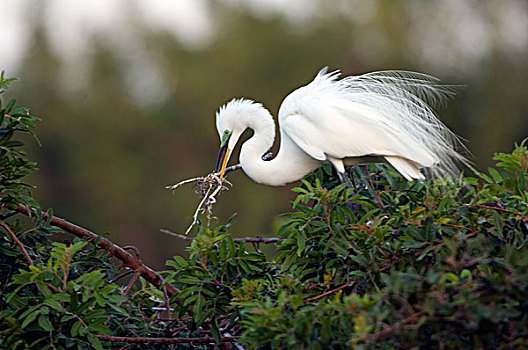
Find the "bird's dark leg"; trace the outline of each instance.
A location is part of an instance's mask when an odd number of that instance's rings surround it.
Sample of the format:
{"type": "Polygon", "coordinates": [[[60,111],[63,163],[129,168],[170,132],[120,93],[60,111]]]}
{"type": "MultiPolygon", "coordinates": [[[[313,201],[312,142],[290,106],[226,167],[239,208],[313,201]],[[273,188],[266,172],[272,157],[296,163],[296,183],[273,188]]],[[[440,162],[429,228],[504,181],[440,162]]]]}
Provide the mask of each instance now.
{"type": "MultiPolygon", "coordinates": [[[[354,191],[351,195],[352,198],[356,193],[357,189],[353,180],[351,181],[347,175],[345,171],[341,172],[337,171],[338,178],[340,179],[341,183],[346,184],[345,190],[346,189],[353,189],[354,191]]],[[[359,211],[360,205],[356,203],[347,203],[347,207],[354,213],[356,213],[359,211]]]]}
{"type": "Polygon", "coordinates": [[[346,172],[341,172],[337,171],[337,173],[338,177],[342,184],[343,183],[352,186],[355,190],[355,188],[354,184],[350,182],[350,181],[346,175],[346,172]]]}

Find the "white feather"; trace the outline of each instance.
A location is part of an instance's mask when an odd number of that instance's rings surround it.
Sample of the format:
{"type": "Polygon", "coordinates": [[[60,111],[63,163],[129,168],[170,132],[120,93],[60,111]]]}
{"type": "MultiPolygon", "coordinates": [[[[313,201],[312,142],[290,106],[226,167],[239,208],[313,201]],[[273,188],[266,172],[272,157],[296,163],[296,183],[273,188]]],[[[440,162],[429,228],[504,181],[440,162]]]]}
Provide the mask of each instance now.
{"type": "Polygon", "coordinates": [[[340,73],[336,71],[328,73],[326,68],[319,72],[311,83],[294,91],[285,98],[279,110],[279,125],[281,133],[281,146],[276,158],[265,162],[260,157],[271,148],[275,134],[271,114],[261,105],[248,100],[233,100],[217,112],[217,127],[220,134],[226,129],[233,130],[229,148],[234,147],[241,133],[248,127],[255,130],[255,135],[243,145],[240,159],[242,167],[249,176],[258,182],[274,185],[281,185],[298,179],[331,159],[350,164],[386,160],[408,179],[424,178],[418,169],[425,168],[432,176],[459,175],[459,164],[472,168],[471,164],[457,149],[465,150],[458,138],[437,118],[431,106],[436,105],[452,93],[448,87],[439,84],[436,78],[421,73],[394,71],[375,72],[357,76],[352,76],[339,80],[340,73]]]}

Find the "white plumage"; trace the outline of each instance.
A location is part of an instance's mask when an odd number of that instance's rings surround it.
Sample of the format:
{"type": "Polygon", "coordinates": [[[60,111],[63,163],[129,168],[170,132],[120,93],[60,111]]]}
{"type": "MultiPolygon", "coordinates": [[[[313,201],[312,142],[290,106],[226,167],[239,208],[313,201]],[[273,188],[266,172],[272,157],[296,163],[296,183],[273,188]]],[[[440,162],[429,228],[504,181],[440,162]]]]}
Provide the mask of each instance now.
{"type": "Polygon", "coordinates": [[[424,169],[433,176],[455,175],[459,173],[457,164],[470,165],[467,159],[456,150],[462,146],[456,135],[437,119],[431,106],[451,93],[448,88],[439,84],[436,78],[419,73],[395,71],[374,72],[358,76],[352,76],[339,80],[340,73],[336,71],[329,73],[323,68],[312,82],[290,93],[284,100],[279,110],[280,148],[275,158],[263,161],[262,157],[272,147],[275,136],[275,126],[272,115],[261,104],[245,99],[234,99],[219,109],[216,115],[216,124],[222,143],[217,169],[223,175],[230,156],[242,133],[248,128],[254,129],[254,135],[241,146],[240,163],[246,174],[256,182],[276,186],[295,181],[324,164],[332,164],[343,179],[345,166],[373,162],[388,162],[408,180],[425,178],[420,169],[424,169]]]}

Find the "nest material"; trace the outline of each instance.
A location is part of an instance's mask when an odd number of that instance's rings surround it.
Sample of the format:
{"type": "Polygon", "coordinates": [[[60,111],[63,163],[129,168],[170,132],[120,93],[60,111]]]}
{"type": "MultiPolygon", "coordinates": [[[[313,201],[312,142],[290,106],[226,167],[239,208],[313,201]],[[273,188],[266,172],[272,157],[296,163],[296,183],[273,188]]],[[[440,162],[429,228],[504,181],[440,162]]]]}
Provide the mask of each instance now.
{"type": "Polygon", "coordinates": [[[228,185],[233,186],[226,178],[220,179],[217,173],[213,172],[204,177],[200,177],[184,180],[174,185],[166,186],[166,188],[174,192],[178,188],[185,184],[192,183],[196,183],[197,191],[196,191],[202,198],[193,216],[193,221],[185,232],[185,234],[188,234],[198,221],[198,216],[201,214],[205,214],[209,222],[213,217],[212,208],[216,201],[216,196],[225,190],[229,190],[228,185]]]}

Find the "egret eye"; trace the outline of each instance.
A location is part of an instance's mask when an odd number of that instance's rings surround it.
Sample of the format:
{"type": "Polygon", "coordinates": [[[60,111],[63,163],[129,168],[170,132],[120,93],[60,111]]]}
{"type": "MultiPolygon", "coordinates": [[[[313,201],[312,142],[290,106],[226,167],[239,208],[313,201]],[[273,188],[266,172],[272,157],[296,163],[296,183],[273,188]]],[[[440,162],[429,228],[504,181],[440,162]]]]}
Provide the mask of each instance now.
{"type": "Polygon", "coordinates": [[[232,133],[232,131],[225,129],[221,138],[221,146],[224,146],[230,137],[232,133]]]}

